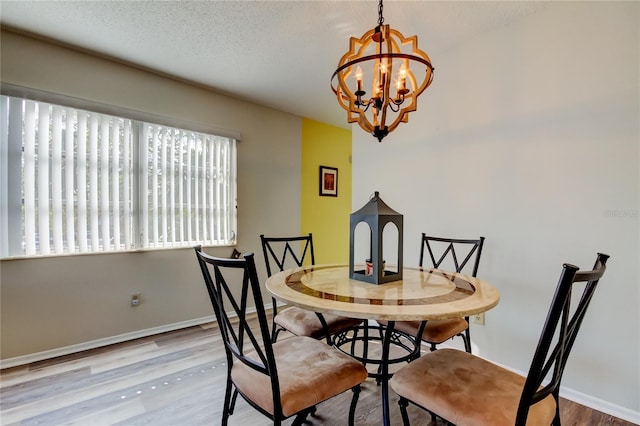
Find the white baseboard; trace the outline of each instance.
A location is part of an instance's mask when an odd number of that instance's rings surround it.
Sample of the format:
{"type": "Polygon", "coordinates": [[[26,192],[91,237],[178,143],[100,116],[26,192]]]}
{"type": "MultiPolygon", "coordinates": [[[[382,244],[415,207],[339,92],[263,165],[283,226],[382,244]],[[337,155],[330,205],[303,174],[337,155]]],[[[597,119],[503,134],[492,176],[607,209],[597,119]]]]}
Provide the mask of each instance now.
{"type": "Polygon", "coordinates": [[[2,369],[14,367],[70,354],[136,339],[175,330],[203,324],[215,321],[215,316],[210,316],[169,324],[151,328],[122,334],[54,349],[16,357],[0,360],[0,368],[2,369]]]}
{"type": "MultiPolygon", "coordinates": [[[[66,355],[118,343],[181,329],[217,321],[215,315],[203,317],[194,319],[131,332],[105,338],[40,352],[17,357],[0,360],[0,369],[9,368],[66,355]]],[[[255,307],[247,308],[247,313],[252,313],[256,312],[255,307]]],[[[271,304],[266,304],[265,309],[268,313],[272,308],[271,304]]],[[[233,312],[230,317],[237,316],[233,312]]]]}
{"type": "Polygon", "coordinates": [[[564,398],[593,409],[616,417],[635,424],[640,425],[640,412],[629,409],[612,403],[583,393],[566,387],[561,387],[560,395],[564,398]]]}

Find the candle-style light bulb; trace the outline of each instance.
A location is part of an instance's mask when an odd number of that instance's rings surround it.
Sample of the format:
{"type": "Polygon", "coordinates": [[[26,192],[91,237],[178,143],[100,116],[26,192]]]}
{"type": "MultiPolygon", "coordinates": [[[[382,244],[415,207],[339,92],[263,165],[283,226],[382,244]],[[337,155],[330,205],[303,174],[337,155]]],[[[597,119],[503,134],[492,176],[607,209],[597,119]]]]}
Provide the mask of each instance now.
{"type": "Polygon", "coordinates": [[[355,74],[357,82],[357,91],[362,91],[362,79],[363,75],[362,70],[360,66],[358,66],[355,74]]]}
{"type": "Polygon", "coordinates": [[[387,70],[386,63],[381,61],[379,66],[380,78],[379,87],[378,85],[379,98],[382,98],[384,95],[385,86],[387,81],[387,70]]]}
{"type": "Polygon", "coordinates": [[[407,73],[406,69],[405,64],[403,64],[398,72],[398,77],[396,85],[397,91],[397,97],[400,98],[404,97],[409,91],[406,87],[406,73],[407,73]]]}

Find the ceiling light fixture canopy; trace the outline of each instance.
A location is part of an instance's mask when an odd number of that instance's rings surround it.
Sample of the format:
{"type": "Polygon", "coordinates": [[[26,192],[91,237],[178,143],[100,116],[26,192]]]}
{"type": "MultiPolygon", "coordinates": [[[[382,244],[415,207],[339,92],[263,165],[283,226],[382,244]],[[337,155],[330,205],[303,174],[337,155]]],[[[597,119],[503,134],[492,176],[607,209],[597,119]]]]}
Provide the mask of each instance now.
{"type": "Polygon", "coordinates": [[[362,129],[376,137],[379,142],[402,122],[408,122],[408,114],[417,109],[417,98],[432,82],[434,69],[428,55],[418,48],[417,36],[405,37],[398,31],[383,22],[383,2],[380,0],[378,10],[379,17],[377,26],[364,34],[361,38],[351,37],[349,43],[349,51],[342,56],[331,80],[331,86],[340,104],[347,112],[347,122],[352,123],[357,122],[362,129]],[[367,98],[367,87],[371,87],[371,96],[367,98]]]}

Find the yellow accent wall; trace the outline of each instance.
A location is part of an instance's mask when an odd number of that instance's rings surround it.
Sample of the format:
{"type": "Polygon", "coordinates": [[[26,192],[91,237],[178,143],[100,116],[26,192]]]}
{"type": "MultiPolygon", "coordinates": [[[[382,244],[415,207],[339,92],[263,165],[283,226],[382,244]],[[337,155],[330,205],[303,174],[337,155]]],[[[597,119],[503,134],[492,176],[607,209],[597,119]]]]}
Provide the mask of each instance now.
{"type": "Polygon", "coordinates": [[[308,119],[303,118],[302,124],[301,219],[301,234],[313,233],[315,257],[316,263],[348,263],[349,255],[349,216],[351,212],[352,186],[351,155],[351,131],[308,119]],[[331,167],[338,168],[338,197],[319,196],[319,169],[321,165],[331,167]]]}

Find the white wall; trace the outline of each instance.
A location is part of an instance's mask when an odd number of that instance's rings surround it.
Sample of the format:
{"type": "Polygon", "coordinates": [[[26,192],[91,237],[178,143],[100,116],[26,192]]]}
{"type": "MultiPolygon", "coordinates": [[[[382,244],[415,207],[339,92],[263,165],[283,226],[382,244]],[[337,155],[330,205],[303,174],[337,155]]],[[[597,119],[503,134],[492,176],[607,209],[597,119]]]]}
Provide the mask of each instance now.
{"type": "MultiPolygon", "coordinates": [[[[242,139],[238,144],[238,249],[243,252],[254,252],[261,279],[267,278],[259,238],[260,233],[298,233],[300,229],[300,196],[301,118],[228,97],[191,85],[117,63],[2,30],[1,47],[1,81],[180,120],[205,126],[240,132],[242,139]]],[[[1,358],[5,360],[135,333],[145,330],[212,317],[213,313],[192,249],[118,254],[89,255],[0,261],[1,298],[1,358]],[[129,306],[129,294],[142,292],[142,304],[134,309],[129,306]]],[[[208,250],[219,255],[230,255],[232,247],[208,250]]],[[[265,291],[265,300],[270,302],[270,297],[265,291]]]]}
{"type": "MultiPolygon", "coordinates": [[[[404,214],[405,265],[417,265],[420,233],[464,238],[487,237],[478,276],[496,285],[502,294],[500,304],[486,315],[486,327],[472,325],[472,335],[481,355],[526,373],[564,261],[589,269],[599,251],[611,255],[608,270],[597,291],[565,372],[563,386],[584,399],[595,398],[605,408],[640,422],[639,275],[640,248],[639,87],[639,2],[553,2],[541,11],[507,27],[482,35],[449,53],[431,57],[436,70],[433,84],[419,99],[418,111],[381,143],[354,126],[353,133],[353,209],[361,207],[376,189],[391,207],[404,214]]],[[[429,52],[428,40],[420,40],[420,47],[429,52]]]]}

